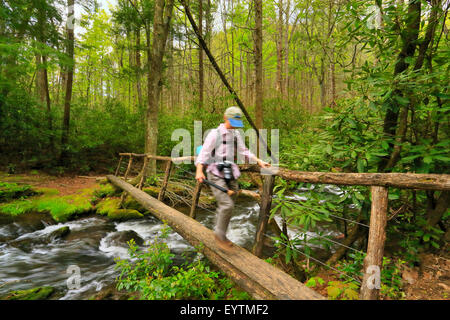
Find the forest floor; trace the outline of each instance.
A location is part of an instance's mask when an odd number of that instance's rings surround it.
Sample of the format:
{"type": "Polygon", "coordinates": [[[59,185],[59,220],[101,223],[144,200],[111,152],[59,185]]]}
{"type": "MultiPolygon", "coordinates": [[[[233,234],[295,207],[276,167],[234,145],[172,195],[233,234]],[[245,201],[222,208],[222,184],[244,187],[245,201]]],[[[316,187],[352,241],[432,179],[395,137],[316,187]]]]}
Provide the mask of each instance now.
{"type": "MultiPolygon", "coordinates": [[[[403,270],[402,277],[404,284],[403,290],[405,295],[402,299],[411,300],[450,300],[450,251],[448,245],[437,253],[423,253],[420,257],[421,262],[419,267],[413,268],[406,268],[403,270]]],[[[40,172],[32,171],[27,173],[15,174],[7,174],[0,171],[0,181],[9,182],[22,183],[37,187],[58,189],[60,196],[74,194],[83,189],[93,188],[103,176],[81,176],[77,175],[57,176],[53,176],[40,172]]],[[[329,281],[334,281],[339,280],[337,273],[331,270],[322,270],[316,275],[323,279],[325,283],[312,288],[316,291],[326,297],[327,295],[327,285],[329,281]]],[[[383,299],[390,299],[388,296],[383,299]]]]}
{"type": "Polygon", "coordinates": [[[80,176],[76,175],[58,176],[52,176],[41,172],[14,174],[13,175],[0,172],[0,181],[9,182],[28,184],[35,187],[56,189],[60,192],[58,194],[62,196],[74,194],[83,189],[91,188],[98,184],[97,179],[104,177],[96,176],[80,176]]]}
{"type": "MultiPolygon", "coordinates": [[[[413,268],[404,267],[402,274],[402,279],[404,284],[403,291],[406,295],[401,299],[410,300],[450,300],[450,256],[448,248],[444,248],[438,253],[425,253],[420,256],[421,263],[419,267],[413,268]]],[[[339,280],[339,274],[331,270],[322,270],[316,275],[324,280],[323,284],[317,286],[313,289],[322,295],[327,297],[327,282],[339,280]]],[[[392,298],[383,295],[380,299],[387,300],[392,300],[392,298]]]]}

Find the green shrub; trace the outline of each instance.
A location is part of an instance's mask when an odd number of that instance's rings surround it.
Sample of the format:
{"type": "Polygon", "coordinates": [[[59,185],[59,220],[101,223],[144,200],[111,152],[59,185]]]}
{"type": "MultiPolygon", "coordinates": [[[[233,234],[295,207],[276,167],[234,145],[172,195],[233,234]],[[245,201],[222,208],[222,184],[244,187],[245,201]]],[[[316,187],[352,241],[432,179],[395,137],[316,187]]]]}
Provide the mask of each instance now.
{"type": "Polygon", "coordinates": [[[117,278],[117,288],[132,291],[139,291],[141,299],[151,300],[184,299],[249,299],[248,294],[235,288],[231,281],[225,277],[220,272],[212,271],[204,261],[199,259],[184,266],[177,266],[173,265],[173,259],[175,256],[170,250],[166,243],[161,240],[166,239],[170,228],[164,227],[161,235],[155,238],[146,251],[140,251],[133,240],[129,241],[129,248],[130,260],[117,258],[116,261],[116,268],[120,270],[120,274],[117,278]]]}

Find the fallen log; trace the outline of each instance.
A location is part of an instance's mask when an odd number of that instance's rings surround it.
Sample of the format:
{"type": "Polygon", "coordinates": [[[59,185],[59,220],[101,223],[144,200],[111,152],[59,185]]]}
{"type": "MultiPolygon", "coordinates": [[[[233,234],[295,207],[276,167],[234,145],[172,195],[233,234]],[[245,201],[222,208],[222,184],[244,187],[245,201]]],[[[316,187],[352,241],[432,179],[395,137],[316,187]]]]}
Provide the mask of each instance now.
{"type": "Polygon", "coordinates": [[[110,182],[127,192],[133,197],[143,206],[159,219],[165,222],[191,244],[196,247],[214,264],[222,270],[238,285],[257,299],[304,300],[314,300],[325,299],[322,296],[287,274],[266,262],[258,258],[246,250],[234,244],[227,248],[222,248],[215,239],[212,231],[202,225],[193,219],[170,207],[120,179],[119,178],[108,174],[107,178],[110,182]]]}

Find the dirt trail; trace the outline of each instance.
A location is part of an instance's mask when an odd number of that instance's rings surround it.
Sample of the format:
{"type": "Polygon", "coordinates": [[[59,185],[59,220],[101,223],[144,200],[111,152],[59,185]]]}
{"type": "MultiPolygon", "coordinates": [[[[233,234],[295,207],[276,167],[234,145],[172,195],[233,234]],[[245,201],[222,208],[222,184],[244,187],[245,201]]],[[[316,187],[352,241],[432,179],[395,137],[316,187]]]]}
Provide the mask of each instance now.
{"type": "Polygon", "coordinates": [[[8,174],[0,173],[0,181],[20,183],[25,183],[35,187],[50,188],[56,189],[59,191],[59,195],[63,196],[72,194],[76,193],[82,189],[91,188],[98,185],[98,176],[65,176],[61,177],[51,176],[39,172],[38,174],[33,174],[29,173],[9,175],[8,174]]]}

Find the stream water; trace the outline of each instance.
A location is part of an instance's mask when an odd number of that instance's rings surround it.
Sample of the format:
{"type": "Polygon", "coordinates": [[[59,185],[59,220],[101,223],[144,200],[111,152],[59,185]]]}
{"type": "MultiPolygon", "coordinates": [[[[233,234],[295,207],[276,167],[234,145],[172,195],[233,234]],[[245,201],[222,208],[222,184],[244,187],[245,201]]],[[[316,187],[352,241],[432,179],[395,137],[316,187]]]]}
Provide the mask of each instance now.
{"type": "MultiPolygon", "coordinates": [[[[55,299],[88,299],[103,289],[113,286],[119,272],[115,267],[114,257],[128,258],[126,235],[131,233],[140,237],[143,241],[143,248],[162,231],[163,224],[151,215],[141,219],[119,222],[114,222],[97,215],[87,216],[70,222],[55,224],[47,215],[32,213],[13,219],[0,217],[0,296],[12,290],[27,289],[40,286],[53,286],[57,292],[51,296],[55,299]],[[80,285],[78,289],[69,289],[68,280],[72,275],[73,266],[79,267],[80,285]],[[70,227],[70,233],[62,239],[53,236],[54,232],[65,226],[70,227]]],[[[228,237],[237,245],[250,249],[254,240],[259,210],[259,206],[255,201],[239,201],[229,226],[228,237]]],[[[183,252],[195,252],[194,248],[175,232],[171,232],[166,242],[181,262],[183,252]]],[[[214,224],[214,215],[210,212],[199,209],[196,220],[212,230],[214,224]]],[[[289,230],[290,235],[299,234],[299,230],[289,230]]],[[[187,213],[188,208],[176,208],[187,213]]],[[[310,233],[308,237],[313,237],[315,233],[310,233]]]]}

